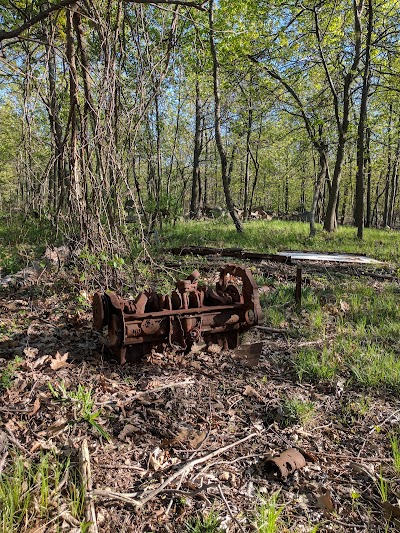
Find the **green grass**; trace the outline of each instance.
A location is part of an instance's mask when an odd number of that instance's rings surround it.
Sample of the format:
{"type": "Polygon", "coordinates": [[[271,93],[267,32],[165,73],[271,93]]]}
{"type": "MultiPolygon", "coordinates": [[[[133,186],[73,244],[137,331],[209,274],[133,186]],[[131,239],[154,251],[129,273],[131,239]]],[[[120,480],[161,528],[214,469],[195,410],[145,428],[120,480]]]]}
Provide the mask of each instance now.
{"type": "Polygon", "coordinates": [[[61,461],[53,452],[41,456],[36,463],[17,454],[5,468],[0,476],[0,527],[3,532],[41,530],[50,524],[61,525],[63,520],[58,511],[62,503],[70,514],[81,523],[81,527],[85,529],[84,514],[84,492],[78,475],[74,480],[70,470],[69,460],[61,461]]]}
{"type": "Polygon", "coordinates": [[[316,237],[309,238],[309,227],[307,223],[279,221],[252,221],[244,224],[245,230],[243,234],[237,233],[229,218],[223,220],[197,221],[187,221],[164,227],[162,237],[164,241],[163,247],[169,246],[173,247],[193,245],[229,247],[240,247],[250,250],[268,253],[274,253],[281,250],[299,250],[338,252],[365,254],[379,260],[400,263],[399,232],[386,230],[370,229],[365,229],[363,242],[356,239],[356,229],[351,227],[339,227],[336,233],[327,233],[319,227],[316,237]]]}
{"type": "Polygon", "coordinates": [[[10,388],[15,378],[15,373],[22,360],[19,356],[15,356],[14,360],[8,362],[4,369],[0,372],[0,390],[10,388]]]}
{"type": "Polygon", "coordinates": [[[25,219],[22,215],[18,215],[10,219],[7,217],[0,217],[0,275],[3,276],[10,273],[14,273],[28,265],[32,260],[40,258],[43,254],[46,248],[46,243],[52,241],[50,226],[48,220],[38,220],[29,218],[25,219]]]}
{"type": "Polygon", "coordinates": [[[391,447],[393,462],[393,466],[395,471],[398,476],[400,476],[400,445],[399,438],[395,435],[391,435],[390,439],[391,447]]]}
{"type": "Polygon", "coordinates": [[[389,492],[390,488],[389,485],[389,481],[383,477],[382,470],[383,469],[381,469],[379,474],[376,479],[375,484],[382,502],[384,502],[388,501],[389,492]]]}
{"type": "Polygon", "coordinates": [[[265,324],[275,327],[286,327],[290,337],[310,341],[310,346],[301,347],[295,350],[293,361],[294,367],[300,381],[331,382],[340,374],[345,380],[363,387],[386,388],[396,392],[400,391],[400,289],[395,283],[375,284],[369,280],[347,276],[334,279],[319,275],[316,285],[303,288],[303,299],[301,309],[297,310],[294,299],[294,282],[271,284],[268,292],[262,295],[261,302],[264,312],[265,324]]]}
{"type": "Polygon", "coordinates": [[[297,424],[306,425],[312,419],[315,412],[315,406],[313,402],[306,401],[296,398],[286,398],[283,403],[282,407],[284,419],[284,426],[291,426],[297,424]]]}
{"type": "Polygon", "coordinates": [[[369,412],[371,407],[371,402],[369,397],[361,396],[355,399],[345,399],[341,402],[340,407],[340,419],[343,424],[349,427],[351,427],[365,419],[369,412]]]}
{"type": "Polygon", "coordinates": [[[220,527],[221,520],[218,514],[215,510],[211,510],[208,514],[202,514],[197,516],[190,519],[186,522],[184,531],[187,533],[217,533],[222,531],[220,527]]]}
{"type": "Polygon", "coordinates": [[[334,355],[328,348],[324,347],[321,352],[315,348],[302,348],[297,354],[295,358],[294,365],[299,379],[301,382],[305,378],[313,382],[330,381],[334,378],[338,370],[338,363],[334,355]]]}
{"type": "Polygon", "coordinates": [[[283,524],[282,522],[281,515],[284,509],[284,505],[279,505],[278,500],[280,492],[278,491],[266,499],[261,496],[261,502],[256,510],[256,517],[255,522],[257,533],[279,533],[282,529],[283,524]]]}
{"type": "Polygon", "coordinates": [[[67,391],[64,382],[60,382],[55,385],[55,388],[49,381],[48,385],[49,389],[52,394],[54,399],[62,401],[69,401],[73,403],[76,409],[77,422],[84,421],[94,428],[101,436],[109,442],[111,441],[111,437],[99,423],[97,420],[101,415],[101,410],[95,411],[94,408],[94,401],[92,397],[92,388],[86,388],[82,385],[80,383],[75,391],[67,391]]]}

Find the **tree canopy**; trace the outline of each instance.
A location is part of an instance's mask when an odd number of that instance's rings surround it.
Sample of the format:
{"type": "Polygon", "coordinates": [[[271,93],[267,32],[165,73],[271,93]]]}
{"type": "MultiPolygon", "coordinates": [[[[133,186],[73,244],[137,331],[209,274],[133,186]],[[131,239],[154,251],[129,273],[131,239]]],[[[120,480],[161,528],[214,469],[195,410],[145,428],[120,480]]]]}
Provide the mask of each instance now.
{"type": "Polygon", "coordinates": [[[399,219],[398,170],[400,153],[399,60],[399,2],[346,1],[274,2],[233,0],[214,3],[179,0],[58,1],[4,1],[0,13],[0,85],[2,206],[10,204],[48,218],[55,227],[86,241],[89,245],[124,246],[128,204],[131,219],[139,220],[142,235],[167,218],[198,217],[214,206],[226,206],[238,229],[242,227],[239,219],[249,217],[256,207],[282,217],[309,210],[312,235],[319,220],[329,232],[344,223],[357,224],[361,238],[363,226],[395,226],[399,219]]]}

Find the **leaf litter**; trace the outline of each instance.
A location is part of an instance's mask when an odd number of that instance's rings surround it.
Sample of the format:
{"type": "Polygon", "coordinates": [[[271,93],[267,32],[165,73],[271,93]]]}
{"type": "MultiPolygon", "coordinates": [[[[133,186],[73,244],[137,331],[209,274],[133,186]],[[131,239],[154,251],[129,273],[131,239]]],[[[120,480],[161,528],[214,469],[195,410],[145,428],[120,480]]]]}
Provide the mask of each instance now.
{"type": "MultiPolygon", "coordinates": [[[[343,417],[343,401],[356,403],[363,397],[360,392],[341,383],[339,395],[335,385],[299,383],[293,368],[290,341],[278,335],[267,336],[258,366],[246,366],[230,354],[215,350],[199,351],[185,355],[170,352],[151,354],[139,364],[120,367],[106,357],[106,349],[100,336],[92,330],[90,310],[77,310],[66,280],[63,286],[43,275],[39,286],[2,289],[0,296],[0,369],[3,375],[11,361],[16,361],[10,385],[2,389],[1,401],[0,464],[3,471],[16,448],[27,460],[36,460],[45,449],[75,460],[85,438],[89,446],[98,530],[103,532],[126,531],[184,531],[186,522],[200,513],[218,512],[223,531],[254,531],[256,506],[279,491],[279,501],[285,506],[281,516],[282,531],[309,531],[318,524],[320,531],[395,531],[399,508],[397,501],[381,503],[376,486],[379,472],[388,472],[391,464],[387,433],[381,430],[382,422],[393,424],[400,406],[397,397],[371,391],[369,409],[365,415],[348,420],[343,417]],[[284,479],[272,478],[263,466],[268,458],[279,455],[289,448],[297,448],[304,456],[307,464],[284,479]],[[312,420],[303,425],[299,423],[282,424],[282,398],[300,398],[317,406],[312,420]],[[100,414],[96,421],[110,437],[110,442],[80,417],[77,402],[68,401],[69,394],[80,386],[90,392],[94,410],[100,414]],[[135,506],[135,502],[144,501],[153,494],[144,506],[135,506]]],[[[399,479],[391,488],[399,495],[399,479]]]]}

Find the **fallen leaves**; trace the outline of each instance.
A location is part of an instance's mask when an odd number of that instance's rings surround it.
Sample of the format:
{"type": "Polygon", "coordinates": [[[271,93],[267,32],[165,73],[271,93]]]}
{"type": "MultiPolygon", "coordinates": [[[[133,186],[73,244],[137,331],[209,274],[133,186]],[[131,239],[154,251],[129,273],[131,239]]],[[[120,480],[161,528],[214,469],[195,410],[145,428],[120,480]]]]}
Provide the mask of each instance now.
{"type": "Polygon", "coordinates": [[[332,501],[330,489],[322,489],[322,490],[321,494],[317,496],[316,503],[317,507],[329,513],[333,512],[335,508],[334,509],[333,501],[332,501]]]}
{"type": "Polygon", "coordinates": [[[40,408],[41,404],[40,403],[40,399],[37,397],[35,400],[32,411],[31,410],[28,414],[28,416],[32,417],[33,416],[37,413],[40,408]]]}
{"type": "Polygon", "coordinates": [[[387,501],[386,501],[382,503],[382,506],[384,510],[384,514],[385,516],[388,520],[396,518],[400,518],[400,507],[394,505],[387,501]]]}
{"type": "Polygon", "coordinates": [[[244,388],[243,395],[252,398],[254,398],[261,402],[264,402],[264,399],[259,392],[255,390],[252,386],[248,385],[244,388]]]}
{"type": "Polygon", "coordinates": [[[44,430],[39,432],[38,433],[39,436],[43,436],[54,437],[58,435],[64,431],[68,426],[69,422],[63,418],[59,419],[56,423],[49,426],[44,430]]]}
{"type": "Polygon", "coordinates": [[[23,353],[29,358],[33,358],[37,357],[38,353],[38,348],[34,348],[29,346],[25,348],[24,347],[23,353]]]}
{"type": "Polygon", "coordinates": [[[119,434],[118,437],[119,440],[127,440],[127,438],[133,435],[137,432],[137,428],[132,424],[127,423],[125,426],[119,434]]]}
{"type": "Polygon", "coordinates": [[[200,446],[207,436],[208,432],[207,430],[203,430],[203,431],[198,433],[194,435],[192,439],[189,440],[189,443],[192,448],[197,448],[200,446]]]}
{"type": "MultiPolygon", "coordinates": [[[[12,317],[17,327],[9,327],[5,336],[8,351],[2,367],[17,354],[24,357],[14,375],[11,387],[3,393],[0,408],[4,432],[0,432],[0,462],[9,448],[16,448],[25,457],[48,449],[57,450],[61,457],[73,457],[83,438],[88,438],[93,452],[94,478],[99,487],[103,483],[123,492],[150,491],[154,485],[175,474],[177,460],[183,465],[192,458],[199,458],[252,431],[258,432],[234,453],[223,452],[217,461],[211,459],[174,479],[142,518],[126,506],[106,506],[98,499],[98,516],[104,516],[104,529],[118,531],[122,519],[132,524],[132,530],[140,531],[143,519],[154,532],[165,525],[182,531],[193,509],[208,513],[220,483],[235,515],[242,513],[244,528],[249,524],[258,494],[270,495],[280,488],[280,504],[286,503],[295,531],[308,531],[307,517],[316,523],[323,519],[332,530],[340,531],[334,521],[344,523],[343,531],[351,529],[351,523],[363,524],[366,509],[371,508],[371,531],[386,516],[394,527],[400,508],[392,493],[389,503],[381,504],[372,480],[381,463],[389,479],[390,460],[384,424],[395,426],[394,416],[398,409],[398,398],[374,395],[368,415],[353,420],[350,428],[339,418],[345,406],[361,399],[348,380],[339,381],[327,388],[320,384],[298,383],[293,380],[292,345],[282,338],[250,343],[245,349],[255,353],[265,345],[265,355],[257,368],[246,367],[247,358],[241,349],[241,361],[234,360],[214,345],[208,353],[199,345],[190,354],[154,353],[145,357],[140,364],[119,367],[96,354],[98,334],[91,335],[90,316],[84,311],[78,316],[74,306],[58,294],[38,295],[26,297],[26,305],[9,302],[4,308],[3,317],[12,317]],[[310,432],[305,432],[297,425],[284,428],[277,423],[276,408],[287,397],[298,394],[300,386],[305,400],[315,401],[318,406],[318,422],[310,432]],[[260,459],[268,453],[275,454],[288,444],[298,446],[307,459],[307,466],[295,471],[284,481],[266,476],[260,459]],[[101,423],[113,437],[112,443],[102,442],[92,427],[78,422],[83,399],[67,400],[68,393],[80,385],[93,392],[91,413],[102,412],[101,423]],[[86,329],[78,335],[75,329],[75,315],[86,329]],[[347,460],[346,454],[354,455],[359,467],[347,460]],[[353,502],[349,486],[360,496],[353,502]],[[368,431],[379,424],[383,431],[368,431]],[[173,499],[168,513],[164,510],[173,499]],[[329,490],[321,489],[328,482],[329,490]]],[[[335,314],[347,314],[347,302],[338,302],[335,314]]]]}
{"type": "Polygon", "coordinates": [[[63,355],[61,355],[58,351],[55,355],[55,357],[51,359],[50,367],[54,370],[56,371],[62,368],[69,367],[71,366],[67,361],[69,355],[68,352],[63,355]]]}

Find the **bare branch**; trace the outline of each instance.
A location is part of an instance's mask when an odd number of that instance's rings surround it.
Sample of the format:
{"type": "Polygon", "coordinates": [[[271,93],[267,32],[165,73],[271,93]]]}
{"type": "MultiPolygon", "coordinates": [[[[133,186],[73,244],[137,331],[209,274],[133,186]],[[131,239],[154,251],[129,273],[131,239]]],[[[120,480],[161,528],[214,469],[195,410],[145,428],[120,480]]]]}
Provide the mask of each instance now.
{"type": "Polygon", "coordinates": [[[285,80],[282,77],[278,72],[265,66],[254,56],[249,56],[249,59],[256,63],[261,65],[264,69],[270,76],[281,84],[288,92],[292,97],[297,104],[300,112],[300,116],[303,120],[309,137],[316,147],[319,141],[316,141],[314,129],[310,120],[305,111],[305,107],[295,89],[285,80]]]}
{"type": "Polygon", "coordinates": [[[339,129],[341,127],[341,123],[339,111],[338,95],[336,90],[331,76],[328,67],[324,53],[322,47],[322,42],[317,11],[318,10],[314,9],[314,13],[315,29],[319,53],[323,66],[329,86],[330,87],[333,99],[335,112],[336,121],[339,129]]]}
{"type": "Polygon", "coordinates": [[[193,1],[175,0],[123,0],[127,3],[150,4],[156,5],[161,4],[167,4],[178,5],[188,7],[192,7],[201,11],[208,11],[204,6],[205,2],[198,3],[193,1]]]}
{"type": "MultiPolygon", "coordinates": [[[[22,33],[39,22],[44,20],[54,12],[70,6],[77,2],[74,0],[61,0],[61,1],[51,6],[47,9],[41,12],[35,16],[29,19],[23,24],[11,30],[4,30],[0,31],[0,42],[17,37],[22,33]]],[[[206,2],[198,3],[193,1],[175,0],[124,0],[125,3],[146,4],[155,5],[162,4],[166,4],[190,7],[197,9],[201,11],[207,11],[203,4],[206,2]]]]}

